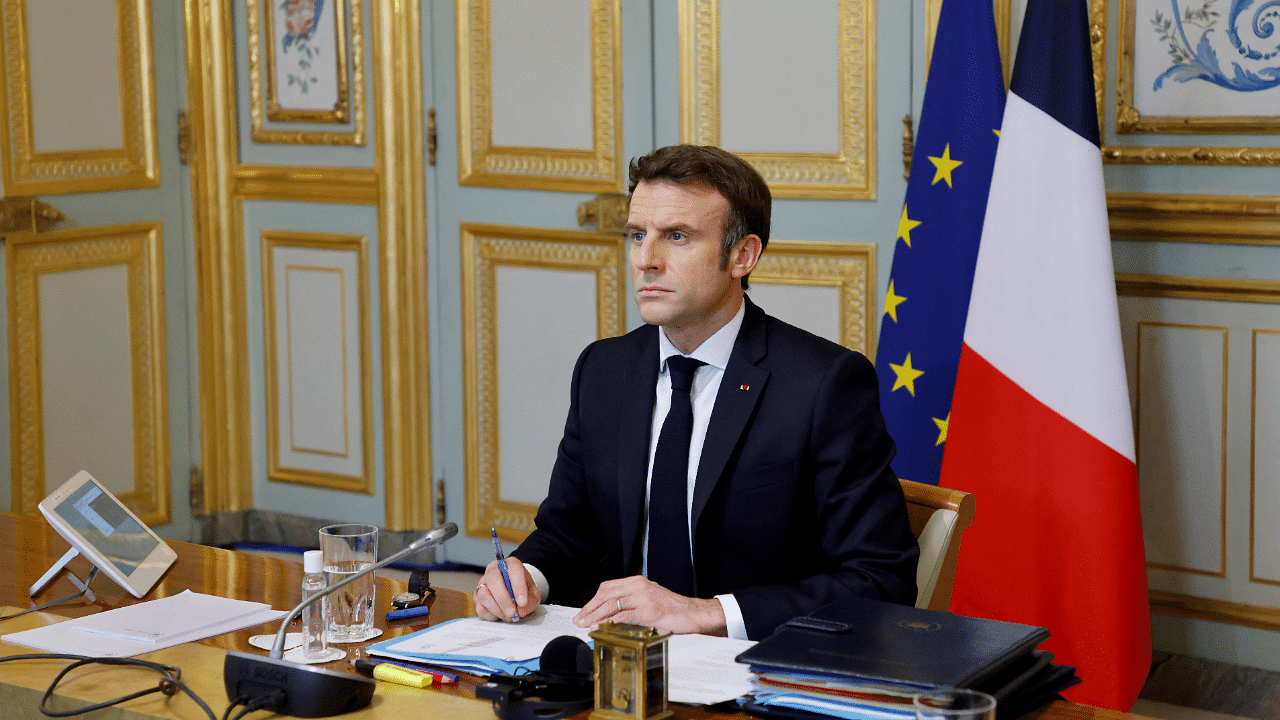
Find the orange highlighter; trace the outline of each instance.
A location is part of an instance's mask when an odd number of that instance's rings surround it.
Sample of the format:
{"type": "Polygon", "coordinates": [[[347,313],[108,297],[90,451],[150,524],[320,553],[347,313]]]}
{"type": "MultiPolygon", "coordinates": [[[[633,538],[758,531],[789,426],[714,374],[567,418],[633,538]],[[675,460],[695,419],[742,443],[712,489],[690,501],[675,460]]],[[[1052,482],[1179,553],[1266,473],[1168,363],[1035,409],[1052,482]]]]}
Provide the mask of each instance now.
{"type": "Polygon", "coordinates": [[[355,668],[363,674],[383,681],[395,683],[412,687],[422,688],[431,685],[434,677],[429,673],[389,664],[368,660],[358,659],[351,662],[355,668]]]}

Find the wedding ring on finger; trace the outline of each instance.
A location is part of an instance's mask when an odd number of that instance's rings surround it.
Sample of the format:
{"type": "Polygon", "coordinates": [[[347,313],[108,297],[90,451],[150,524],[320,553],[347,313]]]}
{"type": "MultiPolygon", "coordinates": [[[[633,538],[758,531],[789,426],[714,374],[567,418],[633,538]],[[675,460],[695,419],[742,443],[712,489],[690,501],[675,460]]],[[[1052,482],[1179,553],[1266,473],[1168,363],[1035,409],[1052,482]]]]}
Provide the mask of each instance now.
{"type": "Polygon", "coordinates": [[[617,611],[619,612],[623,611],[623,607],[620,598],[615,598],[616,608],[617,606],[617,611]]]}
{"type": "Polygon", "coordinates": [[[475,592],[477,592],[477,593],[482,589],[486,588],[487,587],[485,583],[480,583],[476,588],[475,592]]]}

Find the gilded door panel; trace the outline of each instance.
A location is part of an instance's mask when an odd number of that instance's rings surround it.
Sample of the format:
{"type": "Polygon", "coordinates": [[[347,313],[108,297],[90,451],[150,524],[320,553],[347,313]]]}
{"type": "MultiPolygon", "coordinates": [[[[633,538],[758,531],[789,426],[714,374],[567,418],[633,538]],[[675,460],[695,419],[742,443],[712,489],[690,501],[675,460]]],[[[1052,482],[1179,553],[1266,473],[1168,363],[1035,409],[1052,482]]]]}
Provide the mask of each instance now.
{"type": "Polygon", "coordinates": [[[40,222],[5,236],[4,292],[8,314],[4,343],[8,382],[0,433],[5,439],[3,468],[11,478],[4,503],[15,512],[33,513],[44,494],[82,468],[94,474],[165,538],[193,540],[190,491],[194,382],[187,321],[196,314],[188,291],[190,206],[185,200],[178,137],[182,67],[182,4],[132,0],[0,0],[4,121],[0,131],[0,175],[7,200],[36,195],[48,212],[40,222]],[[156,38],[154,28],[169,29],[156,38]]]}
{"type": "Polygon", "coordinates": [[[150,0],[3,0],[0,4],[0,57],[4,57],[4,83],[0,104],[5,123],[0,132],[0,181],[9,196],[151,187],[159,184],[155,89],[150,0]]]}
{"type": "Polygon", "coordinates": [[[166,525],[171,519],[170,501],[164,297],[161,254],[161,227],[156,223],[10,236],[6,244],[6,281],[9,303],[10,372],[13,511],[31,514],[40,500],[80,469],[88,470],[150,525],[166,525]]]}

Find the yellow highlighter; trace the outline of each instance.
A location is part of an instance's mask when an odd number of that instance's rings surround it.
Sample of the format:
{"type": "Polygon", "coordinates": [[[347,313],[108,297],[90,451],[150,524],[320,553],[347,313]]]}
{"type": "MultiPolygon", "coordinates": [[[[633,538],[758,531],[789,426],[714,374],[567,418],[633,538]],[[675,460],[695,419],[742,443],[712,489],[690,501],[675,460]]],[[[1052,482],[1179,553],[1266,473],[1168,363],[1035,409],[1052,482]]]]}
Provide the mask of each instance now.
{"type": "Polygon", "coordinates": [[[432,684],[433,676],[427,673],[386,663],[381,663],[374,661],[359,659],[352,663],[361,673],[379,680],[420,688],[426,687],[432,684]]]}

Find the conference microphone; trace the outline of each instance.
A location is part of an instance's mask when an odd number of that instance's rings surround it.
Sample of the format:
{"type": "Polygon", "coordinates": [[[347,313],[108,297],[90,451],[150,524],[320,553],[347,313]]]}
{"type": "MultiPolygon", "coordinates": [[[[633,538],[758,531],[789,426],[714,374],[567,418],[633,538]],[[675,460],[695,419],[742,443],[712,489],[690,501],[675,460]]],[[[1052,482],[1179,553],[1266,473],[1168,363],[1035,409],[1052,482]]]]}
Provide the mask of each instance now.
{"type": "Polygon", "coordinates": [[[378,569],[397,561],[414,552],[443,543],[458,533],[457,524],[450,522],[432,530],[400,551],[312,595],[296,606],[282,622],[268,657],[232,650],[227,652],[224,664],[224,683],[229,701],[251,703],[264,702],[260,709],[297,717],[326,717],[360,709],[370,703],[376,686],[375,681],[365,676],[283,661],[283,649],[288,626],[309,605],[378,569]]]}

